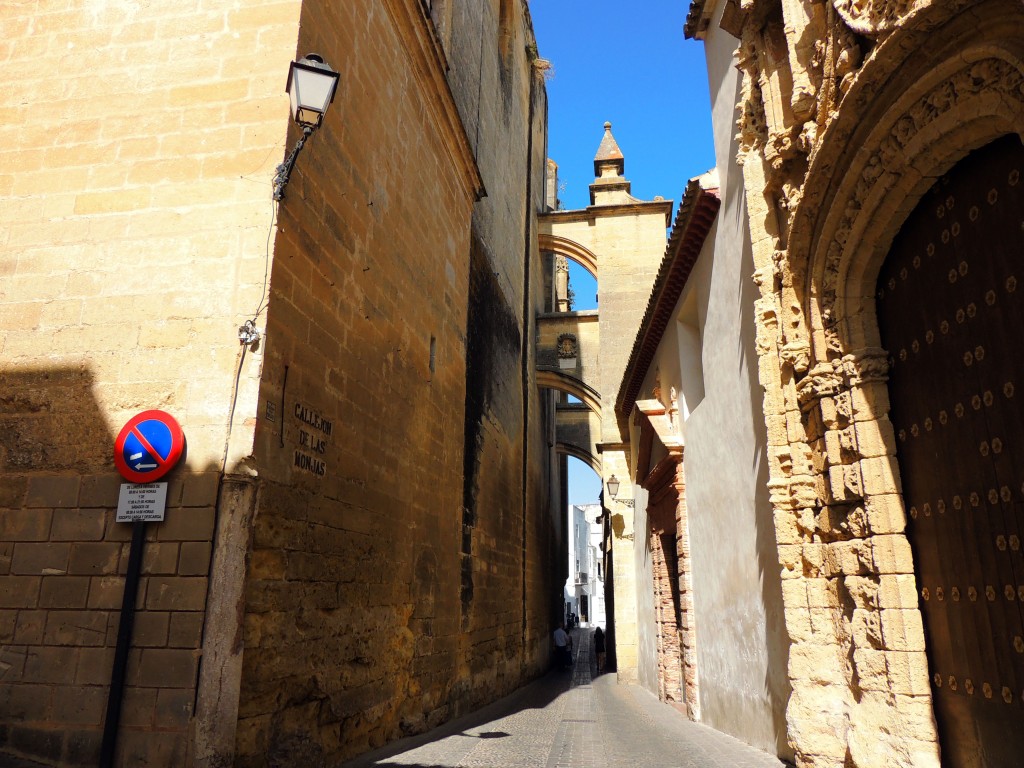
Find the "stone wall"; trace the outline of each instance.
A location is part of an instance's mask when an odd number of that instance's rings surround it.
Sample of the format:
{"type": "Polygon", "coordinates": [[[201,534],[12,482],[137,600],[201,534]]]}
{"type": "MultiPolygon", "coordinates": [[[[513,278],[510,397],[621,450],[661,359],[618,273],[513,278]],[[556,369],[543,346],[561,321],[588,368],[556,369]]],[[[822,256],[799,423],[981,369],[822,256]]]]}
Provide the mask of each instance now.
{"type": "Polygon", "coordinates": [[[188,460],[170,479],[166,522],[148,524],[133,648],[129,657],[119,756],[122,765],[184,765],[200,658],[219,477],[224,465],[250,452],[259,356],[241,359],[236,327],[260,304],[271,212],[269,180],[284,144],[288,100],[281,88],[294,48],[299,2],[144,4],[6,4],[0,12],[4,33],[0,179],[0,283],[0,648],[0,744],[18,753],[63,765],[96,765],[132,526],[113,522],[120,481],[111,462],[114,437],[130,416],[145,408],[163,407],[186,426],[188,460]],[[229,425],[233,425],[230,458],[224,454],[229,425]],[[237,391],[233,423],[228,417],[237,391]]]}
{"type": "Polygon", "coordinates": [[[268,359],[260,401],[279,405],[279,421],[260,421],[257,459],[268,468],[258,504],[246,596],[245,648],[241,681],[236,764],[261,765],[268,754],[334,761],[429,727],[512,690],[546,668],[552,604],[559,596],[549,565],[560,541],[551,511],[557,480],[545,437],[552,412],[532,385],[531,320],[543,304],[534,218],[543,198],[544,89],[526,49],[530,23],[519,3],[501,7],[515,16],[503,27],[496,6],[453,7],[439,51],[417,4],[394,2],[373,13],[365,7],[304,6],[300,44],[342,62],[342,82],[359,85],[338,99],[345,126],[336,142],[309,145],[310,155],[281,211],[268,323],[268,359]],[[418,73],[417,44],[447,59],[459,136],[436,117],[439,84],[418,73]],[[480,177],[454,175],[448,159],[462,141],[480,177]],[[303,452],[327,465],[323,478],[295,463],[303,452]],[[298,413],[314,413],[331,424],[319,429],[298,413]],[[379,93],[402,93],[401,99],[381,100],[379,93]],[[502,49],[502,29],[515,37],[502,49]]]}
{"type": "Polygon", "coordinates": [[[240,680],[236,765],[260,765],[269,759],[314,759],[351,755],[444,716],[447,690],[441,682],[459,660],[459,616],[455,589],[462,450],[449,425],[460,420],[464,405],[468,227],[475,190],[445,166],[452,139],[437,121],[429,82],[412,76],[419,55],[431,54],[428,20],[407,13],[403,3],[384,4],[371,14],[363,5],[304,4],[298,49],[318,51],[341,71],[341,87],[326,124],[308,143],[280,207],[267,322],[267,342],[255,457],[261,478],[245,592],[244,654],[240,680]]]}
{"type": "Polygon", "coordinates": [[[485,3],[453,3],[450,55],[452,90],[476,154],[487,195],[473,209],[467,342],[466,406],[463,422],[464,456],[461,533],[461,618],[468,666],[459,711],[509,691],[548,666],[551,629],[561,614],[562,557],[564,507],[559,504],[557,461],[547,450],[554,417],[554,397],[536,386],[535,317],[545,309],[543,262],[538,247],[537,214],[545,209],[547,98],[527,3],[516,0],[493,0],[485,3]]]}
{"type": "Polygon", "coordinates": [[[532,318],[544,307],[535,213],[543,208],[546,99],[525,3],[435,4],[432,20],[418,0],[336,4],[305,1],[165,9],[128,6],[5,8],[4,117],[5,161],[0,168],[4,291],[0,327],[0,639],[0,726],[4,749],[67,766],[95,765],[130,529],[112,522],[119,482],[110,460],[114,435],[130,415],[160,406],[180,419],[188,441],[187,458],[171,477],[167,522],[149,525],[118,764],[159,766],[291,763],[339,759],[432,724],[509,691],[547,667],[550,626],[559,617],[562,567],[557,460],[548,445],[555,409],[535,386],[532,318]],[[323,126],[307,141],[278,210],[270,203],[273,170],[298,138],[283,90],[290,59],[315,50],[342,73],[339,91],[323,126]],[[256,344],[240,346],[236,328],[250,318],[264,335],[256,344]],[[34,105],[48,95],[48,128],[40,130],[34,105]],[[59,63],[61,79],[37,66],[46,59],[59,63]]]}
{"type": "Polygon", "coordinates": [[[782,573],[786,623],[791,642],[789,674],[793,692],[787,711],[790,739],[799,766],[935,766],[939,758],[925,646],[888,403],[886,351],[881,349],[873,300],[876,277],[895,233],[930,183],[970,151],[1006,133],[1020,131],[1022,74],[1015,51],[1023,20],[1019,3],[977,0],[901,3],[815,3],[744,0],[740,62],[744,77],[738,117],[757,286],[757,348],[768,438],[769,482],[782,573]]]}

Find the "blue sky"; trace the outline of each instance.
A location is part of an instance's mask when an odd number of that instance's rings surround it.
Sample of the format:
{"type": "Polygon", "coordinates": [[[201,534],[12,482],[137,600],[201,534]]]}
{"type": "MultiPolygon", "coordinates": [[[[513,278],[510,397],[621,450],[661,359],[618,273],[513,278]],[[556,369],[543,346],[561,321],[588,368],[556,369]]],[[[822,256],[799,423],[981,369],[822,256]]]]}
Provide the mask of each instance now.
{"type": "Polygon", "coordinates": [[[593,180],[593,158],[603,134],[603,122],[612,121],[612,131],[626,158],[626,175],[632,182],[632,194],[646,200],[658,195],[678,201],[688,179],[709,169],[714,163],[707,78],[702,43],[682,37],[688,0],[646,0],[630,4],[608,0],[531,0],[530,7],[540,56],[551,61],[554,71],[547,84],[549,103],[549,156],[558,164],[565,189],[561,196],[566,209],[589,205],[589,185],[593,180]]]}
{"type": "MultiPolygon", "coordinates": [[[[594,179],[593,158],[603,135],[603,122],[608,121],[625,158],[625,175],[632,181],[632,195],[649,200],[658,195],[678,202],[689,178],[701,174],[714,165],[709,95],[702,43],[683,39],[688,0],[642,0],[630,4],[609,0],[531,0],[530,7],[540,56],[552,62],[552,74],[547,83],[549,106],[549,157],[558,163],[562,205],[569,210],[589,205],[589,185],[594,179]]],[[[596,503],[601,482],[584,463],[570,458],[569,504],[596,503]]],[[[570,265],[570,280],[577,297],[576,309],[593,308],[594,287],[585,272],[570,265]]]]}

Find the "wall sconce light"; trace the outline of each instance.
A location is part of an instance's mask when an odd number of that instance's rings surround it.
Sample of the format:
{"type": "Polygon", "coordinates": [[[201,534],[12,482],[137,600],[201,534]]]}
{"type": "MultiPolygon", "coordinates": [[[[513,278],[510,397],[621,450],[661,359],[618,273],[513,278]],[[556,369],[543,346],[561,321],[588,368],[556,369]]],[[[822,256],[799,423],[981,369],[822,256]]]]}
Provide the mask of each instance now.
{"type": "Polygon", "coordinates": [[[608,479],[607,484],[608,490],[612,500],[627,507],[633,508],[635,504],[635,499],[624,499],[620,501],[617,498],[620,486],[620,482],[614,474],[608,479]]]}
{"type": "Polygon", "coordinates": [[[615,500],[617,497],[620,485],[620,482],[614,474],[607,480],[607,485],[609,493],[612,499],[615,500]]]}
{"type": "Polygon", "coordinates": [[[303,133],[288,158],[277,167],[273,183],[274,187],[273,200],[281,201],[297,157],[308,138],[321,123],[324,115],[334,98],[340,74],[332,69],[319,54],[309,54],[290,65],[286,89],[289,93],[292,117],[297,124],[302,127],[303,133]]]}

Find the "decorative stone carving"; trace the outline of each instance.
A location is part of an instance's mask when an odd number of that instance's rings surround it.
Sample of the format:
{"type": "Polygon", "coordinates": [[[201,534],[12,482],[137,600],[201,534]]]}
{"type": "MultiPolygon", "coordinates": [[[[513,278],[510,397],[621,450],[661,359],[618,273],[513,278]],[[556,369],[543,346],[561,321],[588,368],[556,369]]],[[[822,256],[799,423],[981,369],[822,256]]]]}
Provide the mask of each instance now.
{"type": "Polygon", "coordinates": [[[555,258],[555,268],[556,272],[565,272],[567,273],[569,269],[567,257],[556,253],[555,258]]]}
{"type": "Polygon", "coordinates": [[[805,339],[797,339],[784,345],[780,352],[783,361],[791,366],[795,372],[800,373],[806,372],[809,366],[811,352],[809,342],[805,339]]]}
{"type": "Polygon", "coordinates": [[[560,366],[564,367],[563,363],[567,364],[571,363],[569,367],[575,366],[576,360],[579,355],[579,345],[576,335],[569,333],[563,333],[558,336],[557,341],[557,355],[559,359],[560,366]]]}
{"type": "Polygon", "coordinates": [[[839,50],[835,63],[834,76],[840,80],[839,89],[841,95],[845,95],[853,81],[857,72],[860,68],[863,58],[863,51],[849,27],[844,24],[837,24],[835,32],[835,44],[839,50]]]}
{"type": "Polygon", "coordinates": [[[757,58],[758,35],[747,24],[743,31],[743,40],[737,52],[739,57],[738,67],[744,72],[740,101],[737,106],[737,141],[739,146],[737,160],[740,164],[748,153],[765,145],[768,138],[767,119],[765,114],[762,91],[759,82],[760,73],[757,58]]]}
{"type": "Polygon", "coordinates": [[[867,37],[876,38],[891,31],[902,16],[906,15],[914,3],[914,0],[832,0],[833,7],[846,24],[856,33],[867,37]]]}
{"type": "Polygon", "coordinates": [[[807,121],[803,126],[797,138],[797,146],[802,154],[809,155],[816,144],[817,138],[817,124],[812,121],[807,121]]]}
{"type": "MultiPolygon", "coordinates": [[[[885,350],[865,346],[878,338],[872,308],[873,277],[901,216],[928,180],[994,131],[1014,130],[1024,109],[1024,69],[1010,40],[1023,18],[1015,3],[974,0],[741,0],[747,19],[737,57],[743,78],[738,118],[739,161],[743,166],[758,291],[755,338],[768,432],[769,495],[782,567],[787,627],[799,657],[802,642],[813,636],[815,652],[836,651],[833,685],[823,686],[817,668],[789,665],[793,694],[786,710],[797,764],[915,768],[939,764],[934,727],[914,720],[906,701],[890,699],[885,705],[859,694],[892,686],[887,670],[906,655],[882,645],[878,575],[912,573],[891,426],[887,421],[889,364],[885,350]],[[860,734],[824,747],[809,727],[827,706],[845,714],[846,726],[860,734]],[[898,724],[886,750],[863,747],[879,716],[898,724]],[[911,741],[922,747],[914,756],[898,756],[893,746],[911,741]],[[785,47],[772,38],[771,25],[784,27],[785,47]],[[822,33],[805,34],[825,17],[822,33]],[[813,117],[805,115],[813,97],[818,101],[813,117]],[[934,56],[934,66],[917,66],[934,56]]],[[[905,607],[913,610],[917,601],[912,594],[905,607]]],[[[923,691],[912,706],[927,700],[923,691]]]]}
{"type": "Polygon", "coordinates": [[[847,383],[851,386],[874,381],[887,381],[889,369],[888,353],[883,348],[868,348],[843,357],[841,362],[843,375],[847,383]]]}
{"type": "Polygon", "coordinates": [[[842,386],[842,378],[830,362],[821,362],[814,366],[809,372],[797,385],[797,390],[801,409],[805,410],[815,402],[823,397],[830,397],[838,394],[842,386]]]}
{"type": "Polygon", "coordinates": [[[560,334],[558,338],[558,357],[578,357],[580,353],[580,343],[575,334],[560,334]]]}
{"type": "Polygon", "coordinates": [[[821,504],[817,490],[817,486],[813,478],[807,477],[795,478],[789,485],[789,500],[791,508],[796,509],[817,507],[821,504]]]}
{"type": "Polygon", "coordinates": [[[962,101],[983,92],[998,93],[1019,101],[1024,97],[1024,77],[1018,69],[1005,60],[990,58],[978,61],[962,69],[921,98],[903,115],[896,120],[885,139],[881,142],[879,151],[870,158],[861,171],[861,176],[852,196],[845,204],[842,219],[836,229],[827,251],[822,296],[822,315],[827,327],[831,309],[835,304],[840,260],[864,201],[879,183],[890,187],[905,169],[907,157],[906,148],[920,132],[941,115],[956,108],[962,101]]]}

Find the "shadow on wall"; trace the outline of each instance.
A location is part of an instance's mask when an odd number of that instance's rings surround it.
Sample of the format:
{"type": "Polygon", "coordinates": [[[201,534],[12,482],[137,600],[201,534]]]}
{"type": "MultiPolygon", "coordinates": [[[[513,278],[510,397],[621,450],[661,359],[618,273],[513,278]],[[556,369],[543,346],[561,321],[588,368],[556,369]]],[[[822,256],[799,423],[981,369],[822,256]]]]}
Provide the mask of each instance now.
{"type": "MultiPolygon", "coordinates": [[[[90,371],[83,367],[70,368],[34,368],[0,372],[0,474],[17,475],[44,472],[76,471],[85,475],[113,469],[112,456],[114,435],[110,431],[92,394],[94,379],[90,371]]],[[[5,481],[5,497],[12,490],[5,481]]]]}
{"type": "MultiPolygon", "coordinates": [[[[113,521],[122,481],[113,465],[114,434],[94,393],[95,377],[86,366],[0,370],[0,575],[0,645],[3,663],[0,681],[0,765],[23,757],[68,766],[95,766],[100,750],[132,525],[113,521]]],[[[136,641],[127,672],[126,700],[133,697],[132,728],[121,728],[117,747],[126,764],[183,765],[199,660],[218,474],[216,466],[185,472],[183,467],[170,476],[166,522],[149,524],[136,617],[136,641]],[[166,690],[176,706],[158,709],[153,689],[166,690]]],[[[168,405],[149,399],[155,390],[112,393],[127,411],[168,405]]]]}
{"type": "MultiPolygon", "coordinates": [[[[781,571],[772,508],[768,491],[769,475],[766,448],[768,444],[767,428],[761,413],[759,399],[751,410],[754,445],[759,447],[751,458],[755,498],[756,548],[765,616],[768,659],[765,687],[771,703],[773,727],[777,756],[792,761],[795,755],[789,744],[786,711],[792,688],[788,676],[789,640],[786,628],[781,583],[781,571]]],[[[756,336],[754,307],[760,292],[752,279],[744,279],[739,284],[740,328],[739,343],[740,375],[747,375],[749,391],[759,397],[763,391],[758,380],[758,360],[750,355],[753,345],[746,342],[756,336]]],[[[735,211],[742,218],[745,209],[740,198],[742,185],[730,185],[727,195],[738,199],[726,200],[721,209],[735,211]]],[[[749,238],[745,238],[741,274],[749,275],[754,273],[753,257],[749,238]]],[[[740,224],[746,232],[747,225],[744,219],[740,224]]]]}

